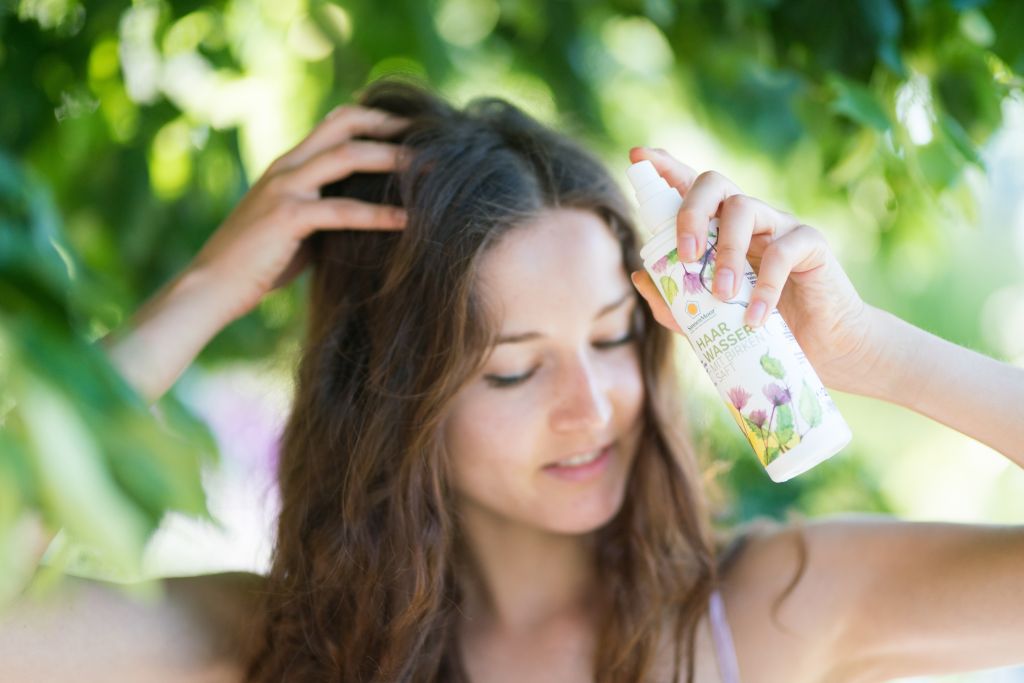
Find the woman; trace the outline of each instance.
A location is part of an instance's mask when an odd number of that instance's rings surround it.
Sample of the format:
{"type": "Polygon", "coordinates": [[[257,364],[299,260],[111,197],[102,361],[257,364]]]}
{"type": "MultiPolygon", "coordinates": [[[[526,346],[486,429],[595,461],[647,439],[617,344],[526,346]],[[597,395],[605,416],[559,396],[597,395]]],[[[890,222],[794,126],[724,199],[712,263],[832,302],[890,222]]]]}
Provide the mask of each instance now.
{"type": "MultiPolygon", "coordinates": [[[[218,651],[194,655],[211,679],[263,681],[739,681],[747,683],[865,681],[1024,663],[1024,528],[851,518],[745,530],[724,550],[713,536],[671,361],[671,318],[642,268],[628,204],[607,171],[582,149],[499,100],[481,100],[461,112],[414,86],[382,81],[366,90],[359,106],[342,107],[271,167],[183,273],[143,308],[126,331],[107,342],[112,359],[143,395],[155,400],[217,331],[313,262],[309,327],[279,469],[282,505],[271,575],[239,584],[222,577],[173,583],[180,604],[203,605],[174,623],[225,624],[234,636],[218,651]],[[240,596],[217,610],[196,594],[240,596]]],[[[754,298],[780,310],[827,387],[898,402],[982,441],[1024,467],[1024,372],[939,339],[861,301],[820,232],[753,198],[716,173],[698,174],[663,151],[635,148],[631,160],[649,159],[685,197],[678,221],[680,249],[705,243],[709,217],[719,215],[718,273],[741,272],[744,257],[760,272],[754,298]]],[[[176,650],[185,654],[206,640],[203,630],[176,650]]],[[[728,299],[735,284],[715,282],[715,293],[728,299]]]]}

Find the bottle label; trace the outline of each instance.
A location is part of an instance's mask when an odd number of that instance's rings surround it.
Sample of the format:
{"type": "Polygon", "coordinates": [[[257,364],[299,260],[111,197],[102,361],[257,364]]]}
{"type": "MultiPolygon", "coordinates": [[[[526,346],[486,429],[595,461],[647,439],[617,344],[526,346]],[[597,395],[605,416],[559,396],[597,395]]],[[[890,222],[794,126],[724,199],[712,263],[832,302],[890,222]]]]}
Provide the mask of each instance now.
{"type": "Polygon", "coordinates": [[[785,452],[794,448],[813,430],[818,429],[837,408],[782,317],[774,308],[762,326],[756,329],[744,324],[743,319],[757,276],[746,262],[739,293],[730,301],[723,301],[710,293],[715,267],[717,227],[714,221],[709,232],[708,246],[700,260],[690,263],[680,262],[675,248],[649,264],[647,268],[697,356],[762,465],[766,466],[785,452]]]}

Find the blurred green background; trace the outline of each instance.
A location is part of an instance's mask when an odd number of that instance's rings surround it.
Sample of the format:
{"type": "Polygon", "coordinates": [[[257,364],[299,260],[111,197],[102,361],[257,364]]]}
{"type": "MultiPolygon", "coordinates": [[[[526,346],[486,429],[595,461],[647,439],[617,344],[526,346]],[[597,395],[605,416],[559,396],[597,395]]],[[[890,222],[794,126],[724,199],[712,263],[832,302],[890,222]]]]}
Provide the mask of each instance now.
{"type": "MultiPolygon", "coordinates": [[[[122,324],[158,287],[183,268],[269,162],[303,137],[319,118],[375,78],[396,72],[423,80],[461,104],[476,95],[499,95],[587,143],[623,180],[629,146],[664,146],[693,167],[724,172],[745,190],[821,228],[865,299],[947,339],[1017,365],[1024,365],[1024,40],[1024,4],[1014,0],[689,1],[485,0],[392,1],[230,0],[224,2],[0,0],[0,605],[25,563],[28,518],[64,530],[48,561],[82,573],[125,577],[265,566],[274,507],[272,475],[276,436],[287,411],[292,364],[300,338],[304,279],[271,295],[253,312],[224,330],[160,404],[161,422],[112,371],[93,342],[122,324]]],[[[717,490],[718,524],[729,525],[752,517],[866,511],[912,518],[1020,523],[1024,516],[1024,473],[992,450],[901,408],[833,392],[855,438],[842,454],[785,485],[770,483],[690,352],[680,353],[690,406],[717,490]]]]}

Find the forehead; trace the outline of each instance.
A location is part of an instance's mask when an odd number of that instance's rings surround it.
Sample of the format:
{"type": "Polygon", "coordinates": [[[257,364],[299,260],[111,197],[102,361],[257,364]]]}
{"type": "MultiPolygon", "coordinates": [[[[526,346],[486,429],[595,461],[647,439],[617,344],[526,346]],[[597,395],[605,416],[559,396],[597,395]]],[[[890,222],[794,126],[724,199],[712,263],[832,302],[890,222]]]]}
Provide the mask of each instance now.
{"type": "Polygon", "coordinates": [[[581,311],[590,321],[596,309],[630,290],[623,262],[621,247],[610,228],[597,214],[584,209],[547,209],[533,220],[509,231],[482,258],[478,280],[484,300],[506,329],[541,318],[562,317],[581,311]]]}

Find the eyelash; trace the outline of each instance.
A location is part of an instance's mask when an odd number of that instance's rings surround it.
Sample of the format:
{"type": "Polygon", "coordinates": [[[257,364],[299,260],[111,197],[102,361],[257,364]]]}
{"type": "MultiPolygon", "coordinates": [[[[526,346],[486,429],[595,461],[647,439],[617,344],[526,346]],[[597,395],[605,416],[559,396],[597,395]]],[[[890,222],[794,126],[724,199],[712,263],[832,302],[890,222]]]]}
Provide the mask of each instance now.
{"type": "MultiPolygon", "coordinates": [[[[505,388],[517,385],[523,383],[533,375],[537,368],[534,368],[524,375],[509,377],[490,375],[485,378],[492,387],[499,388],[505,388]]],[[[635,332],[631,330],[628,334],[621,338],[615,340],[600,342],[595,342],[594,345],[598,350],[609,350],[629,344],[635,339],[635,332]]]]}

